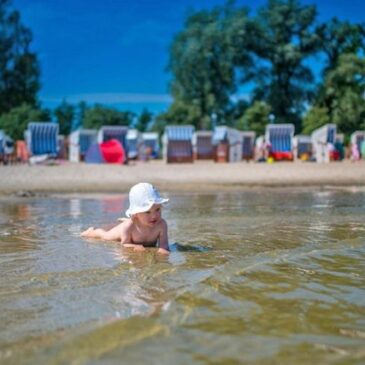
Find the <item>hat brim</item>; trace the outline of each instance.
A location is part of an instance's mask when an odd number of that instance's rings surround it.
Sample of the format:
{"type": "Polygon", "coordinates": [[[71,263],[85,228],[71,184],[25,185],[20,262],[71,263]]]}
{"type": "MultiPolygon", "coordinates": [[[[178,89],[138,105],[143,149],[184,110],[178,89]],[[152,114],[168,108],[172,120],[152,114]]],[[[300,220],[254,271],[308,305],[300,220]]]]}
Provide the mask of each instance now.
{"type": "Polygon", "coordinates": [[[168,203],[169,199],[165,198],[161,198],[152,202],[144,207],[139,207],[134,209],[130,207],[125,213],[128,218],[130,218],[134,215],[139,213],[143,213],[146,212],[151,209],[153,205],[157,204],[162,205],[164,205],[168,203]]]}

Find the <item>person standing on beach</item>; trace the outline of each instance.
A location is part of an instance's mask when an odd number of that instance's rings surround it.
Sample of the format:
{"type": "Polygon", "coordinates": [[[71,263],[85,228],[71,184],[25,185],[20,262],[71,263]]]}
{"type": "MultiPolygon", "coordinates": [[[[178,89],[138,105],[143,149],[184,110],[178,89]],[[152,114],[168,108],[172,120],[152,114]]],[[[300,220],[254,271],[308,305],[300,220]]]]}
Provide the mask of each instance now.
{"type": "Polygon", "coordinates": [[[354,163],[354,161],[359,161],[360,159],[360,153],[357,143],[353,143],[351,147],[351,159],[354,163]]]}
{"type": "Polygon", "coordinates": [[[125,247],[132,248],[136,251],[144,251],[146,247],[154,247],[158,244],[158,253],[169,254],[168,235],[168,229],[166,221],[162,218],[161,214],[162,206],[167,203],[169,199],[163,198],[155,187],[148,183],[140,183],[135,185],[130,189],[129,196],[129,201],[130,205],[126,213],[127,218],[122,218],[120,224],[107,231],[103,229],[91,227],[81,233],[81,237],[92,238],[97,238],[110,241],[119,241],[125,247]]]}

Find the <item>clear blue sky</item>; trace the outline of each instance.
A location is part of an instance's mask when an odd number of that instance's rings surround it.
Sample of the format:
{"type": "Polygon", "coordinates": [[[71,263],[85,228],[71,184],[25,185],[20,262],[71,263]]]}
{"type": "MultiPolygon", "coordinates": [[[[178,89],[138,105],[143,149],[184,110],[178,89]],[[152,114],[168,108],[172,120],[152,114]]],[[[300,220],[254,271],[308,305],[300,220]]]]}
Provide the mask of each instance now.
{"type": "MultiPolygon", "coordinates": [[[[223,0],[133,0],[13,0],[13,8],[18,9],[21,13],[23,23],[32,30],[34,38],[32,49],[38,53],[42,73],[41,78],[42,87],[39,95],[43,106],[52,107],[59,105],[63,98],[72,103],[84,100],[89,104],[97,102],[120,109],[139,112],[145,107],[156,113],[165,110],[171,101],[168,91],[168,83],[171,76],[165,71],[168,60],[168,49],[174,35],[182,29],[184,20],[189,9],[211,8],[215,5],[223,4],[223,0]]],[[[302,0],[303,4],[316,4],[319,15],[318,19],[322,21],[335,16],[343,20],[354,22],[365,22],[365,0],[302,0]]],[[[237,5],[246,5],[254,11],[256,7],[267,2],[264,0],[256,0],[255,5],[249,0],[238,0],[237,5]]]]}

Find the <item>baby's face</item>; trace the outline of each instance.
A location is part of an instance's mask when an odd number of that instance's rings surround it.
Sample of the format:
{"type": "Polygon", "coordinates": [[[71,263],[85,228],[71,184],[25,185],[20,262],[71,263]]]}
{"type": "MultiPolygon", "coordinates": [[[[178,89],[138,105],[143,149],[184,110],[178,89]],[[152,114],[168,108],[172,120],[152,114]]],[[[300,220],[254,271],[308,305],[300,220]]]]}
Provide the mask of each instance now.
{"type": "Polygon", "coordinates": [[[141,213],[136,214],[137,218],[138,217],[139,222],[150,227],[152,227],[159,223],[161,220],[161,210],[162,208],[160,204],[154,204],[150,209],[149,211],[141,213]]]}

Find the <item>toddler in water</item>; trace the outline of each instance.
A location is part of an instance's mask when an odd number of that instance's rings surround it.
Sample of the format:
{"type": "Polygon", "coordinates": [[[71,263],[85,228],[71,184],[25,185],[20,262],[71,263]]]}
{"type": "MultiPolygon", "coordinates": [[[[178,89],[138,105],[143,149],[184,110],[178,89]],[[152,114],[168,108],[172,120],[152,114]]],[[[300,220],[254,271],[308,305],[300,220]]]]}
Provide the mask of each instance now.
{"type": "Polygon", "coordinates": [[[135,185],[130,189],[129,196],[129,201],[130,205],[126,213],[127,218],[122,218],[120,224],[108,231],[98,228],[91,227],[81,233],[81,237],[98,238],[106,240],[120,241],[124,247],[130,247],[137,251],[145,251],[144,246],[156,246],[158,241],[159,247],[158,252],[164,254],[169,254],[167,223],[161,216],[162,205],[167,203],[168,199],[162,198],[156,188],[148,183],[140,183],[135,185]]]}

